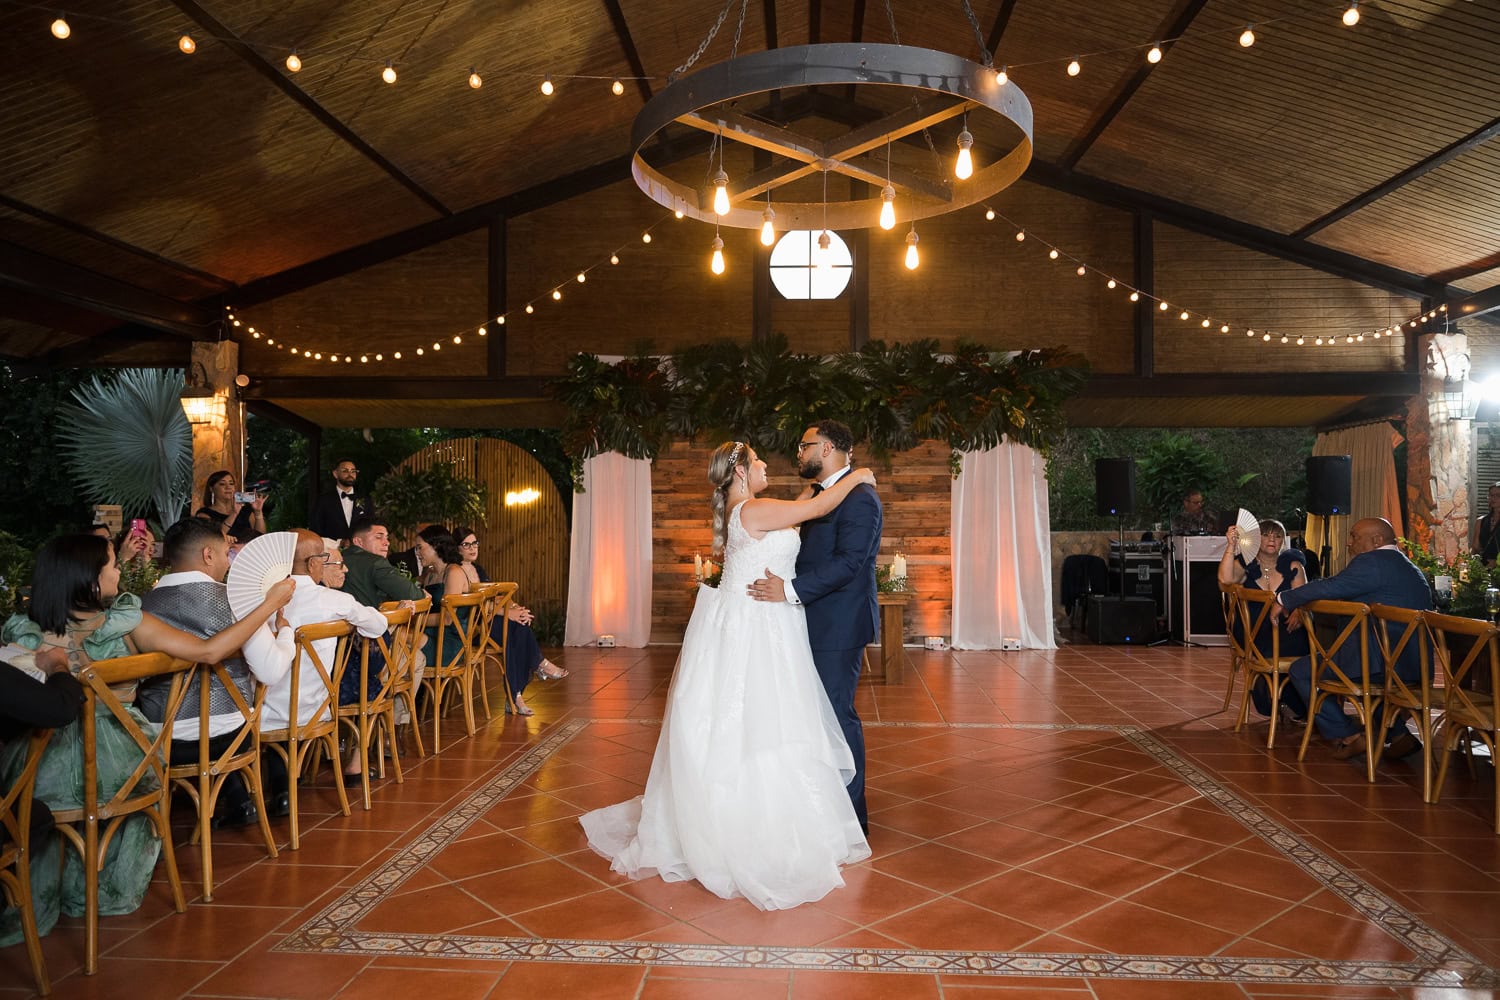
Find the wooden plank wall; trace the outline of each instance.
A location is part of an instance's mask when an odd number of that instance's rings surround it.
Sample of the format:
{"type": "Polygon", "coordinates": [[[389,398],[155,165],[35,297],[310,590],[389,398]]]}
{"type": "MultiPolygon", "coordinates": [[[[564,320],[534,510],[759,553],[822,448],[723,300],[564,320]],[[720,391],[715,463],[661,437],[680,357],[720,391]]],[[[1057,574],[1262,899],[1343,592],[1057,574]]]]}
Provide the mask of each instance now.
{"type": "MultiPolygon", "coordinates": [[[[950,527],[950,480],[947,446],[933,442],[894,456],[889,464],[873,463],[885,512],[879,561],[886,563],[898,550],[907,555],[909,581],[918,596],[906,610],[905,631],[910,643],[928,635],[950,635],[952,602],[950,527]]],[[[657,458],[652,473],[653,556],[654,560],[652,642],[679,643],[692,608],[694,554],[710,557],[711,531],[707,476],[708,460],[718,443],[677,443],[657,458]]],[[[769,483],[766,495],[790,500],[804,485],[785,456],[766,454],[769,483]]],[[[856,447],[856,461],[865,463],[856,447]]]]}
{"type": "Polygon", "coordinates": [[[400,467],[424,470],[442,462],[452,463],[459,474],[479,480],[489,488],[485,525],[473,525],[481,544],[478,560],[495,580],[513,580],[519,583],[518,602],[534,606],[549,602],[566,603],[569,553],[569,536],[563,502],[550,476],[534,457],[513,443],[493,438],[464,438],[435,443],[408,457],[400,467]],[[530,487],[542,495],[532,504],[505,507],[505,493],[530,487]]]}

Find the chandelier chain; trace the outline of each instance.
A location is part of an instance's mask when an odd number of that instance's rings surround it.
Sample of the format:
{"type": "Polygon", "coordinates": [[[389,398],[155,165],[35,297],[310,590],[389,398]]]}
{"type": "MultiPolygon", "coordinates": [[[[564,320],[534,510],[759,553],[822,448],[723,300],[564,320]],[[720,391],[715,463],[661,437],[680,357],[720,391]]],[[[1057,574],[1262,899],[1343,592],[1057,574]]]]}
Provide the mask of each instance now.
{"type": "Polygon", "coordinates": [[[748,0],[742,0],[741,8],[738,20],[732,45],[730,58],[733,59],[737,56],[746,14],[748,6],[748,0]]]}
{"type": "Polygon", "coordinates": [[[893,43],[898,45],[901,44],[892,8],[891,0],[885,0],[884,6],[891,33],[893,43]]]}
{"type": "MultiPolygon", "coordinates": [[[[734,0],[728,0],[707,34],[693,53],[683,64],[674,69],[668,77],[669,85],[692,67],[711,45],[733,6],[734,0]]],[[[742,2],[742,19],[744,8],[742,2]]]]}
{"type": "Polygon", "coordinates": [[[981,64],[989,68],[992,64],[992,55],[987,49],[982,29],[969,1],[970,0],[961,0],[962,7],[973,29],[980,55],[981,64]]]}

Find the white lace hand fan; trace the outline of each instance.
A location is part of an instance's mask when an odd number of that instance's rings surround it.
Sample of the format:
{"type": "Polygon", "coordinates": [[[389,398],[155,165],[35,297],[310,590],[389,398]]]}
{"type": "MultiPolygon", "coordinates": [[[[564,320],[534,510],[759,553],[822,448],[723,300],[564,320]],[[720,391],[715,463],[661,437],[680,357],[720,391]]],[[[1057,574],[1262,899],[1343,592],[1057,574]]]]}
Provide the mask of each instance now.
{"type": "Polygon", "coordinates": [[[1238,547],[1240,556],[1247,562],[1254,558],[1260,546],[1261,537],[1258,519],[1244,508],[1240,508],[1237,517],[1238,539],[1238,547]]]}
{"type": "Polygon", "coordinates": [[[227,597],[236,619],[243,619],[262,603],[270,587],[289,576],[295,559],[297,536],[294,532],[284,531],[260,535],[242,547],[236,555],[229,569],[226,581],[227,597]]]}

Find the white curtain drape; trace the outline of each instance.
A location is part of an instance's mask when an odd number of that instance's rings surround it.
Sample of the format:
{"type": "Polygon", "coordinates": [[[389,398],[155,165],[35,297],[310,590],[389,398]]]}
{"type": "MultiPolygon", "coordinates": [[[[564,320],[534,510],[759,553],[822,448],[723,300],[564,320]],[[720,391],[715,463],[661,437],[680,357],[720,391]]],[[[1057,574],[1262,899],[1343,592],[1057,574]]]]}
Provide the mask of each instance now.
{"type": "Polygon", "coordinates": [[[592,645],[601,634],[614,635],[617,646],[642,647],[649,641],[651,626],[652,580],[651,463],[608,452],[585,460],[583,471],[584,492],[574,497],[565,645],[592,645]]]}
{"type": "Polygon", "coordinates": [[[997,649],[1005,637],[1018,638],[1024,648],[1055,649],[1052,609],[1051,545],[1045,459],[1031,448],[1006,442],[992,450],[963,453],[961,473],[951,486],[951,519],[953,608],[953,647],[960,649],[997,649]]]}
{"type": "Polygon", "coordinates": [[[1329,545],[1330,566],[1322,567],[1323,575],[1331,575],[1347,563],[1347,534],[1353,523],[1363,518],[1384,517],[1395,527],[1398,534],[1404,534],[1393,450],[1404,440],[1387,420],[1318,434],[1312,450],[1312,456],[1351,455],[1351,491],[1349,516],[1331,519],[1309,513],[1305,532],[1306,546],[1317,554],[1325,543],[1329,545]]]}

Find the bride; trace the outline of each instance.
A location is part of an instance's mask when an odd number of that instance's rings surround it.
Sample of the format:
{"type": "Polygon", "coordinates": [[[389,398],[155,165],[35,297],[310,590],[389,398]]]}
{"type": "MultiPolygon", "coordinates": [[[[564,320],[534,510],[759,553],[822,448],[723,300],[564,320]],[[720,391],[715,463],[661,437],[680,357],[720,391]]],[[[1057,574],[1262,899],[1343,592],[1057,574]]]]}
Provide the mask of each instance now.
{"type": "Polygon", "coordinates": [[[830,513],[858,484],[875,482],[870,469],[859,469],[821,493],[791,502],[755,497],[767,483],[765,465],[744,442],[726,442],[715,451],[709,464],[715,545],[725,553],[720,587],[701,586],[684,636],[660,736],[643,796],[583,815],[580,820],[593,850],[612,861],[612,869],[635,879],[656,874],[668,882],[695,879],[720,897],[742,896],[760,909],[785,909],[818,899],[844,884],[837,868],[870,857],[869,848],[844,787],[854,773],[854,761],[813,663],[803,609],[792,604],[756,602],[745,589],[766,570],[791,578],[801,539],[794,526],[830,513]]]}

